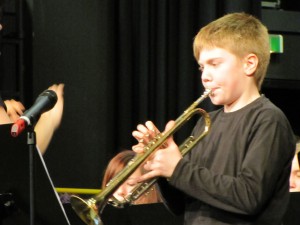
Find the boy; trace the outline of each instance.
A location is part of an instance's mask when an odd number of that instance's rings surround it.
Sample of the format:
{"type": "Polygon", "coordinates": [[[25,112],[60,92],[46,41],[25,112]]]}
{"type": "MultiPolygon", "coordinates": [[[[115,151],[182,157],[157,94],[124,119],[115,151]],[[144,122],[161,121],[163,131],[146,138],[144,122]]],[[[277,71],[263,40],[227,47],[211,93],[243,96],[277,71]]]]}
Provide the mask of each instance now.
{"type": "MultiPolygon", "coordinates": [[[[196,36],[194,42],[194,55],[200,67],[202,82],[205,89],[211,89],[210,99],[214,105],[223,105],[223,108],[210,113],[212,125],[209,134],[186,156],[182,157],[175,142],[170,137],[162,148],[156,151],[151,159],[146,163],[145,169],[150,171],[139,178],[139,182],[158,176],[168,178],[168,182],[159,182],[166,201],[171,200],[166,196],[174,186],[184,197],[182,202],[176,202],[177,206],[184,205],[185,221],[186,225],[250,224],[271,225],[280,224],[288,203],[289,195],[289,176],[291,163],[294,153],[295,144],[291,127],[283,113],[264,96],[259,93],[266,72],[270,57],[270,53],[267,29],[261,22],[252,16],[244,13],[233,13],[224,16],[202,28],[196,36]]],[[[149,121],[144,125],[139,125],[132,135],[140,142],[132,148],[137,152],[143,151],[143,147],[158,131],[154,124],[149,121]]],[[[192,132],[194,136],[201,132],[204,120],[200,119],[192,132]]],[[[166,125],[166,130],[170,129],[175,122],[171,121],[166,125]]],[[[172,197],[179,199],[178,195],[172,197]]]]}

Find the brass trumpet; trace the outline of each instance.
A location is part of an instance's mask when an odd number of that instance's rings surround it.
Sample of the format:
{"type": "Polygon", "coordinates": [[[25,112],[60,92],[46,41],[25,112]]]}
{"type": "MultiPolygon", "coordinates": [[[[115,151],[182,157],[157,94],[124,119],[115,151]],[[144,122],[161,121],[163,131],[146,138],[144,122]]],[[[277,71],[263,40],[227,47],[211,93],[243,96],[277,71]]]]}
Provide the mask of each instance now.
{"type": "MultiPolygon", "coordinates": [[[[196,108],[201,102],[211,94],[211,90],[206,90],[203,94],[185,110],[181,116],[176,119],[174,127],[165,133],[161,133],[155,136],[144,148],[144,153],[136,155],[129,164],[115,176],[99,194],[95,195],[91,198],[85,200],[73,194],[70,199],[72,208],[85,223],[89,225],[103,225],[100,215],[107,204],[109,200],[116,201],[116,199],[112,197],[114,192],[118,189],[139,166],[146,161],[149,156],[165,143],[167,139],[171,136],[196,113],[200,114],[204,117],[205,126],[202,133],[196,138],[193,136],[188,137],[179,147],[182,155],[184,155],[188,152],[209,132],[210,126],[210,118],[207,112],[200,108],[196,108]]],[[[129,204],[136,200],[156,182],[157,178],[154,178],[149,181],[140,184],[125,198],[125,202],[129,203],[129,204]]],[[[114,202],[113,205],[118,205],[123,204],[123,202],[114,202]]]]}

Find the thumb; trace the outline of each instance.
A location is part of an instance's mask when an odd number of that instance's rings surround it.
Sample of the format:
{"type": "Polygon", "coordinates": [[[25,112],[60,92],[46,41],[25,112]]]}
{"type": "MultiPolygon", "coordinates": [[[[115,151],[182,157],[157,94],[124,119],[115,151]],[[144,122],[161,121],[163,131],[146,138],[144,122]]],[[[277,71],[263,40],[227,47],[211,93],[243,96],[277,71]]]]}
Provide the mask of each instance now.
{"type": "Polygon", "coordinates": [[[170,121],[166,124],[165,131],[166,132],[172,129],[175,125],[175,121],[172,120],[170,121]]]}
{"type": "MultiPolygon", "coordinates": [[[[169,121],[166,125],[164,133],[172,129],[175,125],[175,121],[171,120],[172,121],[169,121]]],[[[173,139],[173,134],[172,137],[171,135],[169,139],[168,137],[167,144],[169,147],[170,145],[170,144],[174,142],[173,139]]]]}

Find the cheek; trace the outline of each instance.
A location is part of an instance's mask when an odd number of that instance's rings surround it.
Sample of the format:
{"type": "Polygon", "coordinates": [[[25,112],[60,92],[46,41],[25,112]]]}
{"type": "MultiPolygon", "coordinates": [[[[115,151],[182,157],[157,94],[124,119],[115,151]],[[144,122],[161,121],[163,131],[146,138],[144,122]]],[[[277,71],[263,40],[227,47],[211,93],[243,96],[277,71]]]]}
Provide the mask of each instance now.
{"type": "Polygon", "coordinates": [[[215,84],[223,89],[225,89],[232,90],[236,85],[238,83],[235,77],[232,75],[228,73],[221,73],[223,72],[215,74],[214,79],[215,84]]]}
{"type": "Polygon", "coordinates": [[[243,83],[244,83],[242,75],[240,71],[236,70],[232,70],[227,74],[229,75],[222,80],[222,81],[227,88],[228,86],[228,89],[233,91],[235,90],[239,92],[238,89],[244,88],[243,87],[243,83]]]}
{"type": "Polygon", "coordinates": [[[299,185],[300,183],[300,177],[296,175],[295,177],[294,175],[294,180],[298,185],[296,186],[300,187],[299,185]]]}
{"type": "Polygon", "coordinates": [[[212,73],[214,77],[214,81],[221,86],[230,86],[236,81],[236,77],[237,71],[236,71],[234,66],[230,63],[225,63],[221,65],[219,66],[221,67],[216,68],[212,73]]]}

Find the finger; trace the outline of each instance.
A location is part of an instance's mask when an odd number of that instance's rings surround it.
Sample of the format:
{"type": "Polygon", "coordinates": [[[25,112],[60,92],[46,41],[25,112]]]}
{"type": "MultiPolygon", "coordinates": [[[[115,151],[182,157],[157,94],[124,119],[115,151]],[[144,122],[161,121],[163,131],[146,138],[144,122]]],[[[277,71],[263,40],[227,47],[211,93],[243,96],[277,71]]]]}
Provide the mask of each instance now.
{"type": "MultiPolygon", "coordinates": [[[[175,121],[171,120],[172,121],[169,121],[166,125],[165,129],[163,133],[164,134],[170,130],[175,126],[175,121]]],[[[166,141],[167,142],[162,143],[164,144],[160,146],[160,149],[164,149],[168,147],[170,142],[174,141],[173,140],[173,135],[169,137],[166,141]]]]}
{"type": "Polygon", "coordinates": [[[174,127],[175,125],[175,121],[172,120],[170,121],[166,124],[165,131],[164,132],[168,131],[174,127]]]}
{"type": "Polygon", "coordinates": [[[154,125],[152,121],[147,121],[145,124],[145,125],[150,132],[155,133],[158,131],[158,130],[155,125],[154,125]]]}
{"type": "Polygon", "coordinates": [[[51,85],[49,88],[48,86],[48,90],[51,90],[56,91],[57,87],[57,84],[55,84],[51,85]]]}
{"type": "Polygon", "coordinates": [[[131,178],[127,180],[127,184],[131,186],[133,186],[137,184],[138,182],[138,178],[131,178]]]}
{"type": "Polygon", "coordinates": [[[144,138],[144,134],[138,131],[133,131],[132,134],[133,137],[139,141],[139,140],[144,138]]]}
{"type": "Polygon", "coordinates": [[[65,95],[64,94],[64,88],[65,84],[61,83],[59,85],[58,83],[57,89],[58,90],[56,90],[58,95],[61,96],[65,95]]]}
{"type": "Polygon", "coordinates": [[[148,172],[145,174],[141,176],[137,179],[137,183],[138,181],[139,183],[153,178],[156,177],[160,176],[159,175],[157,171],[151,171],[149,172],[148,172]]]}
{"type": "Polygon", "coordinates": [[[145,124],[149,131],[150,136],[153,138],[158,134],[160,133],[159,129],[156,127],[152,121],[147,121],[145,124]]]}
{"type": "Polygon", "coordinates": [[[15,109],[15,111],[20,115],[22,115],[25,109],[26,108],[22,105],[24,104],[18,103],[18,106],[13,108],[15,109]]]}
{"type": "Polygon", "coordinates": [[[140,139],[143,139],[144,142],[148,142],[149,140],[149,139],[151,132],[145,125],[140,124],[137,126],[137,130],[140,132],[139,140],[137,141],[141,141],[140,139]]]}
{"type": "Polygon", "coordinates": [[[132,133],[133,137],[138,141],[138,143],[144,144],[142,145],[144,146],[148,144],[148,139],[144,136],[145,135],[137,131],[133,131],[132,133]]]}
{"type": "Polygon", "coordinates": [[[13,115],[9,115],[9,116],[12,121],[12,122],[16,122],[19,118],[19,115],[15,114],[11,114],[13,115]]]}
{"type": "Polygon", "coordinates": [[[137,126],[137,130],[141,133],[135,133],[135,135],[138,141],[144,143],[144,144],[148,144],[149,142],[150,141],[155,137],[157,132],[156,131],[155,127],[152,125],[153,123],[149,123],[149,121],[148,120],[145,124],[145,125],[140,124],[137,126]],[[150,126],[148,125],[150,124],[150,126]]]}
{"type": "Polygon", "coordinates": [[[132,145],[132,150],[136,152],[137,153],[144,153],[144,145],[141,143],[138,144],[133,146],[132,145]]]}
{"type": "Polygon", "coordinates": [[[144,134],[147,134],[148,133],[148,129],[145,125],[141,124],[138,124],[137,126],[137,130],[144,134]]]}

